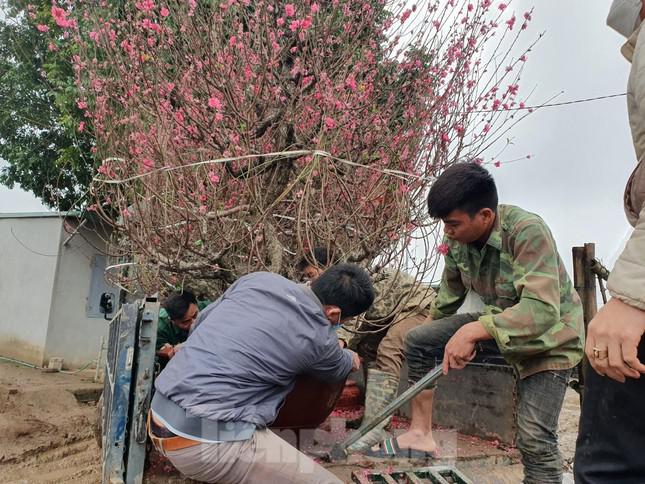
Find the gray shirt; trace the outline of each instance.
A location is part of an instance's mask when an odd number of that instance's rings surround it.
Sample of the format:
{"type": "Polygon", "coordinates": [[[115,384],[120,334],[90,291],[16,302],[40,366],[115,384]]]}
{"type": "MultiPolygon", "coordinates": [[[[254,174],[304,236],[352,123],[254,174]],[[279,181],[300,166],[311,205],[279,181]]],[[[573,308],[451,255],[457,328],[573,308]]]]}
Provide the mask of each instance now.
{"type": "Polygon", "coordinates": [[[336,334],[323,312],[322,304],[309,288],[272,273],[259,272],[242,277],[217,300],[203,311],[181,351],[176,354],[156,380],[155,386],[158,393],[185,411],[186,416],[225,422],[246,422],[261,427],[269,426],[274,420],[287,394],[293,389],[297,375],[309,374],[325,381],[339,381],[345,379],[351,370],[352,356],[348,351],[340,349],[336,334]]]}

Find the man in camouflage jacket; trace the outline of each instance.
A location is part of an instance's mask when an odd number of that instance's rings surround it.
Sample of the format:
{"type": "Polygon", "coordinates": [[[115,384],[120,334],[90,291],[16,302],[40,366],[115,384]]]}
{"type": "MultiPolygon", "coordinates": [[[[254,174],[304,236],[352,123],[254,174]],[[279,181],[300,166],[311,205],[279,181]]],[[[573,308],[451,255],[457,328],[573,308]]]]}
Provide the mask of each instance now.
{"type": "Polygon", "coordinates": [[[426,320],[429,314],[429,307],[434,297],[434,291],[427,285],[418,282],[411,276],[401,271],[384,270],[372,278],[376,295],[374,303],[361,319],[345,325],[336,331],[346,347],[357,350],[369,368],[375,368],[399,378],[403,356],[403,340],[409,330],[426,320]]]}
{"type": "MultiPolygon", "coordinates": [[[[519,377],[517,419],[518,438],[517,445],[521,454],[526,484],[562,482],[562,461],[557,442],[557,424],[570,372],[582,358],[584,338],[581,302],[566,272],[549,229],[541,218],[518,207],[499,204],[494,180],[486,170],[474,163],[461,163],[448,168],[433,184],[428,199],[430,215],[444,222],[446,239],[439,249],[445,256],[445,266],[438,294],[430,309],[432,322],[410,330],[405,341],[405,356],[408,362],[410,383],[414,384],[442,360],[444,374],[451,369],[461,369],[480,352],[500,353],[515,369],[519,377]],[[456,314],[470,289],[478,294],[486,306],[482,313],[456,314]]],[[[424,391],[412,401],[412,419],[409,431],[372,449],[368,454],[383,457],[433,457],[437,447],[432,434],[432,408],[434,389],[424,391]]]]}
{"type": "MultiPolygon", "coordinates": [[[[385,270],[373,276],[375,299],[373,304],[359,321],[339,327],[337,331],[341,345],[356,351],[363,359],[367,368],[367,377],[364,420],[369,420],[396,397],[403,359],[403,342],[408,331],[422,324],[427,320],[429,307],[434,297],[434,292],[428,285],[418,282],[411,276],[401,271],[385,270]]],[[[335,261],[323,247],[313,250],[313,257],[304,257],[299,263],[296,268],[301,278],[313,280],[335,261]]],[[[384,428],[389,422],[389,418],[348,450],[353,451],[367,450],[373,444],[385,438],[384,428]]]]}

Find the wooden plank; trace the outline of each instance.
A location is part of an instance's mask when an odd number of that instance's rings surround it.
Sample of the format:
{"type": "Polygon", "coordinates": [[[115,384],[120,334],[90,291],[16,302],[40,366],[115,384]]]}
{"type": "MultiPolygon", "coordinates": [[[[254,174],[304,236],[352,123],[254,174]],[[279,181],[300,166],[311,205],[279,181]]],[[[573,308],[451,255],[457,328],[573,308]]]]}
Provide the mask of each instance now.
{"type": "MultiPolygon", "coordinates": [[[[574,286],[581,300],[583,308],[584,330],[586,336],[589,323],[597,313],[596,277],[593,268],[595,257],[595,243],[586,243],[581,247],[574,247],[572,252],[573,258],[574,286]]],[[[589,367],[589,363],[585,355],[579,367],[579,388],[581,403],[584,393],[584,376],[589,367]]]]}

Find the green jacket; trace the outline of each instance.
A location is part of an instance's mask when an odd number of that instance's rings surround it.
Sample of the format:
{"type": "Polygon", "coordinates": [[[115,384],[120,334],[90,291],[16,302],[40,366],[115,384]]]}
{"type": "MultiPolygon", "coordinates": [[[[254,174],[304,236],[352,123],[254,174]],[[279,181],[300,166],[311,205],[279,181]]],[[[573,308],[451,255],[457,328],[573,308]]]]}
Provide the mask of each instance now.
{"type": "MultiPolygon", "coordinates": [[[[156,351],[160,350],[166,343],[172,346],[185,342],[189,335],[189,331],[185,331],[180,329],[172,323],[165,309],[161,308],[159,313],[157,333],[157,339],[155,347],[156,351]]],[[[212,302],[208,300],[202,300],[197,302],[198,309],[201,311],[212,302]]]]}
{"type": "Polygon", "coordinates": [[[470,288],[482,298],[486,307],[479,320],[494,339],[506,360],[517,369],[521,378],[549,369],[566,369],[574,367],[582,358],[584,343],[583,315],[581,302],[566,271],[549,228],[540,217],[515,206],[500,205],[494,229],[481,251],[472,245],[465,245],[446,239],[449,250],[445,257],[445,266],[438,294],[431,308],[431,314],[434,320],[454,314],[461,305],[470,288]]]}

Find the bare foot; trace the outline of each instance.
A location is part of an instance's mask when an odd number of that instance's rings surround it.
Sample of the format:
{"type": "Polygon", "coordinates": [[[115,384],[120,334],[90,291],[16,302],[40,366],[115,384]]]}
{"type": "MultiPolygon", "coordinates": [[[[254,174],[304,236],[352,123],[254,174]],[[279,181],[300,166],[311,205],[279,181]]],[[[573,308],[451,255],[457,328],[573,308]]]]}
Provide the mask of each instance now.
{"type": "MultiPolygon", "coordinates": [[[[432,433],[424,434],[423,432],[416,430],[410,430],[396,437],[396,439],[401,449],[411,449],[423,451],[430,453],[436,451],[437,445],[433,438],[432,433]]],[[[371,448],[374,451],[378,451],[380,443],[371,448]]]]}

